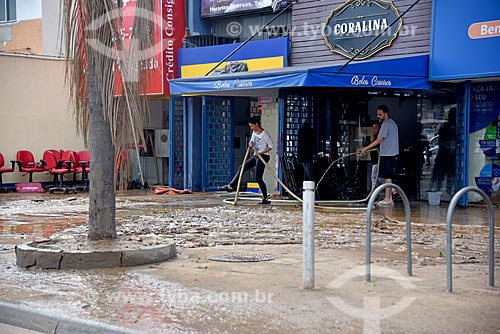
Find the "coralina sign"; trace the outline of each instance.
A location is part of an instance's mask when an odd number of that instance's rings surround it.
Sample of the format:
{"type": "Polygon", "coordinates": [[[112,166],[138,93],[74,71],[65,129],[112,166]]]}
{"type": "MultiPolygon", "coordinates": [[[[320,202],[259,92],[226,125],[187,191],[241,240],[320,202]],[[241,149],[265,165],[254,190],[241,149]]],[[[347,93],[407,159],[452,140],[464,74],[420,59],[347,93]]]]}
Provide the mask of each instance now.
{"type": "Polygon", "coordinates": [[[162,0],[162,15],[164,24],[163,31],[163,62],[164,66],[163,71],[164,92],[167,96],[170,93],[168,80],[180,77],[179,76],[179,69],[178,50],[182,47],[182,43],[185,36],[186,27],[185,20],[185,0],[162,0]]]}
{"type": "Polygon", "coordinates": [[[393,41],[397,36],[402,26],[402,20],[399,16],[399,12],[390,1],[378,0],[363,1],[355,0],[349,0],[339,7],[333,10],[327,20],[323,30],[323,36],[331,51],[338,53],[348,58],[356,56],[354,59],[359,60],[368,58],[382,49],[391,45],[393,41]],[[371,42],[379,33],[383,33],[375,41],[371,42]]]}

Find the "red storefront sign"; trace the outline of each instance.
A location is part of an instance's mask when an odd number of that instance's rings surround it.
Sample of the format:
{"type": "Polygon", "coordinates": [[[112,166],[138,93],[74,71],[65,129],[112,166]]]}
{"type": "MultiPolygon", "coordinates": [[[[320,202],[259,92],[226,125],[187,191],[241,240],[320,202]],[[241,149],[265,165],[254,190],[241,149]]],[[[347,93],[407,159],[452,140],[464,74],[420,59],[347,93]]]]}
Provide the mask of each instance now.
{"type": "MultiPolygon", "coordinates": [[[[147,17],[153,20],[151,23],[153,28],[153,45],[151,49],[147,50],[140,50],[139,57],[139,67],[140,71],[147,71],[147,73],[141,73],[148,75],[148,86],[142,90],[144,94],[151,95],[160,95],[164,92],[162,51],[163,47],[162,42],[162,32],[163,22],[161,16],[156,14],[161,12],[161,0],[156,0],[154,15],[148,15],[148,13],[136,11],[136,0],[123,1],[122,9],[122,19],[121,27],[117,33],[116,38],[122,39],[125,50],[121,51],[127,53],[130,49],[131,43],[138,43],[133,34],[133,27],[135,16],[147,17]]],[[[117,59],[114,70],[116,74],[115,94],[120,95],[122,88],[122,74],[123,68],[117,59]]],[[[130,68],[130,80],[137,80],[137,70],[130,68]]]]}
{"type": "MultiPolygon", "coordinates": [[[[155,12],[152,16],[154,21],[152,25],[154,28],[154,45],[152,50],[141,50],[139,57],[141,71],[147,71],[148,79],[148,87],[143,90],[143,93],[150,95],[169,95],[169,87],[168,80],[178,77],[178,51],[182,46],[182,42],[185,35],[185,8],[184,1],[180,0],[155,0],[155,12]]],[[[131,43],[138,42],[134,40],[133,31],[134,17],[144,15],[141,11],[136,12],[136,0],[123,1],[122,12],[122,24],[116,38],[123,40],[125,50],[122,52],[127,52],[130,48],[131,43]]],[[[115,94],[121,94],[122,86],[122,71],[124,70],[118,60],[114,68],[116,80],[115,94]]],[[[129,76],[134,80],[134,74],[132,71],[129,76]]]]}
{"type": "Polygon", "coordinates": [[[164,65],[163,69],[164,89],[164,94],[169,95],[170,93],[168,80],[178,78],[179,70],[178,50],[182,47],[182,43],[185,36],[186,25],[185,20],[185,0],[162,0],[163,32],[163,57],[164,65]]]}

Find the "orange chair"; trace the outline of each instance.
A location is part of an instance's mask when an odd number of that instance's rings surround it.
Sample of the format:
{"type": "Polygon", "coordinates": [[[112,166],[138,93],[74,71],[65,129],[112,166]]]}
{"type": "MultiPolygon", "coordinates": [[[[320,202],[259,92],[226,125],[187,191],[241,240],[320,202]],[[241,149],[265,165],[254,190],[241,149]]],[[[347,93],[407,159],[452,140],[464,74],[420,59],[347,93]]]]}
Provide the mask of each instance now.
{"type": "Polygon", "coordinates": [[[7,173],[14,172],[15,162],[16,161],[11,161],[12,165],[12,168],[4,167],[5,161],[3,156],[0,152],[0,192],[7,192],[7,188],[4,188],[3,185],[2,177],[3,173],[7,173]]]}
{"type": "Polygon", "coordinates": [[[18,166],[20,172],[25,172],[29,174],[29,183],[33,182],[33,173],[40,172],[45,172],[45,168],[43,166],[42,162],[35,162],[34,155],[30,151],[26,150],[21,150],[16,153],[16,162],[18,166]]]}

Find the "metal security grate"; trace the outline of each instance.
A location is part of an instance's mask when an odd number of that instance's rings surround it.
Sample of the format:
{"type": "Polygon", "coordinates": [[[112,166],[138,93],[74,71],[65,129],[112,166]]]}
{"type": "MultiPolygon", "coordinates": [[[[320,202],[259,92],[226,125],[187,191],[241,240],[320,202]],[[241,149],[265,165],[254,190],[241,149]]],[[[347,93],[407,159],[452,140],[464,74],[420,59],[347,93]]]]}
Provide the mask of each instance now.
{"type": "Polygon", "coordinates": [[[274,260],[274,257],[270,255],[260,254],[231,254],[227,255],[214,255],[208,256],[208,259],[213,261],[230,262],[254,262],[269,261],[274,260]]]}
{"type": "Polygon", "coordinates": [[[184,119],[183,100],[180,98],[173,98],[172,96],[173,102],[173,135],[170,137],[173,142],[173,153],[170,162],[174,165],[171,169],[173,173],[172,178],[173,185],[171,186],[180,188],[184,187],[184,119]]]}
{"type": "Polygon", "coordinates": [[[229,181],[232,176],[233,170],[233,106],[232,99],[228,98],[204,97],[203,108],[203,154],[203,167],[202,174],[203,182],[202,187],[204,191],[216,190],[218,186],[225,184],[229,181]]]}
{"type": "Polygon", "coordinates": [[[287,155],[297,156],[298,142],[298,133],[301,126],[306,122],[308,122],[310,126],[315,127],[315,121],[314,112],[315,104],[312,96],[292,95],[287,95],[285,98],[285,123],[284,128],[285,136],[283,152],[287,155]]]}

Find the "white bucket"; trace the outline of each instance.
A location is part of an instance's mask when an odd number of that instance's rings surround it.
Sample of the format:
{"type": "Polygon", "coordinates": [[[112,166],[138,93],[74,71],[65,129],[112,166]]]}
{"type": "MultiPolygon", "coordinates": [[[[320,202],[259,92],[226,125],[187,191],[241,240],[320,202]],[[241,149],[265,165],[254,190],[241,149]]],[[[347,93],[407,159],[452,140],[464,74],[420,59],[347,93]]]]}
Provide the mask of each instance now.
{"type": "Polygon", "coordinates": [[[428,201],[429,205],[435,206],[439,206],[440,204],[441,196],[442,192],[427,192],[428,196],[428,201]]]}

